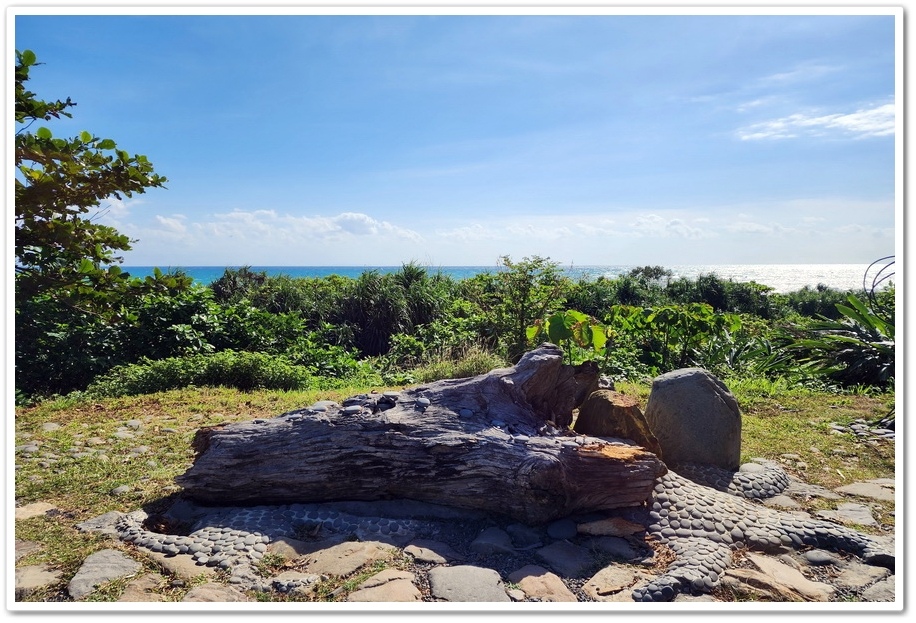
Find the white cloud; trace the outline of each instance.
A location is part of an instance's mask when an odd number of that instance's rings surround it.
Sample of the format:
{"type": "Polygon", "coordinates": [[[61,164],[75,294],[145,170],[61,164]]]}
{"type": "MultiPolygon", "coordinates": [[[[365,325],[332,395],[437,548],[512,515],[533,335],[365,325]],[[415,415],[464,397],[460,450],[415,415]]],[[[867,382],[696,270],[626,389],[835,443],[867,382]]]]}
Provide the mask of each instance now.
{"type": "Polygon", "coordinates": [[[434,232],[436,236],[446,241],[469,242],[475,242],[485,240],[497,240],[505,237],[498,232],[503,231],[503,228],[490,227],[486,228],[478,223],[472,225],[448,229],[438,229],[434,232]]]}
{"type": "Polygon", "coordinates": [[[689,239],[696,239],[714,236],[714,232],[697,227],[692,226],[680,218],[667,219],[655,214],[639,216],[631,223],[631,227],[634,232],[649,237],[677,237],[689,239]]]}
{"type": "Polygon", "coordinates": [[[725,226],[726,230],[733,233],[754,233],[769,234],[774,232],[774,228],[771,226],[753,222],[744,221],[732,223],[725,226]]]}
{"type": "Polygon", "coordinates": [[[770,96],[764,97],[745,102],[737,105],[736,110],[739,112],[745,112],[766,105],[771,104],[776,98],[770,96]]]}
{"type": "Polygon", "coordinates": [[[840,66],[833,66],[811,61],[807,61],[799,64],[789,71],[774,73],[762,78],[757,82],[762,86],[770,86],[785,85],[799,83],[809,83],[824,75],[842,70],[840,66]]]}
{"type": "Polygon", "coordinates": [[[739,129],[736,135],[742,140],[785,139],[806,136],[844,135],[856,138],[891,136],[895,133],[895,104],[885,104],[871,108],[858,110],[851,113],[838,113],[823,115],[814,115],[798,113],[772,120],[752,124],[739,129]]]}
{"type": "Polygon", "coordinates": [[[177,215],[174,217],[164,217],[160,215],[156,215],[155,218],[157,222],[161,225],[164,230],[177,234],[182,234],[186,233],[187,229],[184,223],[185,217],[181,215],[177,215]]]}
{"type": "Polygon", "coordinates": [[[363,213],[347,212],[332,216],[297,216],[286,214],[279,214],[274,210],[255,210],[251,211],[237,211],[214,215],[208,220],[195,223],[197,230],[220,236],[230,236],[242,239],[267,239],[288,243],[322,240],[340,241],[376,237],[393,237],[415,241],[421,241],[423,237],[414,230],[397,226],[387,221],[379,220],[363,213]]]}

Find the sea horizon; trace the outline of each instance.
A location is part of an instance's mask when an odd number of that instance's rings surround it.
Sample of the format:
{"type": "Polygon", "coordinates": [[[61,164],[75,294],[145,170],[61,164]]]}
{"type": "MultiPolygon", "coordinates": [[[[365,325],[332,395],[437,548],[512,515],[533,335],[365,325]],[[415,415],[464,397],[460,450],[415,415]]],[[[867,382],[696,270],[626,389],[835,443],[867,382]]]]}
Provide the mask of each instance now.
{"type": "MultiPolygon", "coordinates": [[[[860,291],[881,271],[882,264],[851,264],[758,263],[754,264],[707,264],[659,265],[672,272],[672,279],[684,278],[693,279],[701,275],[713,274],[722,279],[740,282],[753,282],[773,288],[773,292],[784,293],[796,291],[806,287],[815,288],[821,285],[834,289],[860,291]]],[[[283,275],[293,278],[322,278],[334,275],[355,278],[368,271],[387,273],[399,271],[403,265],[247,265],[158,265],[162,272],[183,271],[201,285],[208,285],[222,276],[225,270],[246,267],[255,272],[264,272],[271,276],[283,275]]],[[[579,279],[616,278],[644,264],[568,265],[559,264],[560,271],[571,278],[579,279]]],[[[439,265],[419,264],[433,275],[438,272],[459,280],[472,277],[478,274],[504,270],[500,265],[439,265]]],[[[152,275],[156,267],[151,265],[121,265],[122,269],[136,277],[152,275]]],[[[887,269],[880,276],[889,274],[887,269]]]]}

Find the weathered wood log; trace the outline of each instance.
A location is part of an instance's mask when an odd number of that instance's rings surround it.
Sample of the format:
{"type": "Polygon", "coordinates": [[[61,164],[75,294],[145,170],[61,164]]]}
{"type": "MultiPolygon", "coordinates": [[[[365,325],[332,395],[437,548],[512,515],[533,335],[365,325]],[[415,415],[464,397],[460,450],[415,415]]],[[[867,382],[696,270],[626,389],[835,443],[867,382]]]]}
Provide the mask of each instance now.
{"type": "Polygon", "coordinates": [[[358,396],[326,409],[306,408],[271,419],[199,429],[193,444],[198,454],[190,470],[176,479],[190,498],[205,504],[242,505],[406,498],[505,514],[525,522],[538,523],[580,512],[639,506],[647,499],[656,477],[667,472],[663,463],[653,454],[627,440],[581,436],[564,427],[557,429],[553,422],[569,422],[585,387],[597,382],[597,372],[591,368],[575,368],[562,363],[562,350],[548,343],[527,354],[514,366],[467,379],[440,381],[394,394],[358,396]]]}

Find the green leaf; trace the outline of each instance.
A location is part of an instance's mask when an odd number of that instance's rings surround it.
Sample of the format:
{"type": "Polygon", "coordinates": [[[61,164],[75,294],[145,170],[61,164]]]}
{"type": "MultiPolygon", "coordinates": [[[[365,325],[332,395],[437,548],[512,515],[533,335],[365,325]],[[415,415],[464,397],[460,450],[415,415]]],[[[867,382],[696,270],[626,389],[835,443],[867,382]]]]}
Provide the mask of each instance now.
{"type": "Polygon", "coordinates": [[[605,346],[608,340],[607,329],[601,325],[597,325],[592,332],[592,347],[597,351],[601,351],[605,346]]]}
{"type": "Polygon", "coordinates": [[[26,50],[21,53],[21,61],[23,65],[28,66],[34,65],[37,59],[35,53],[31,50],[26,50]]]}
{"type": "Polygon", "coordinates": [[[38,128],[36,132],[36,136],[41,139],[51,139],[53,135],[50,129],[44,126],[38,128]]]}
{"type": "Polygon", "coordinates": [[[95,265],[91,260],[87,258],[83,258],[80,262],[78,272],[82,274],[89,274],[95,271],[95,265]]]}
{"type": "Polygon", "coordinates": [[[80,133],[80,140],[84,143],[88,143],[92,141],[92,134],[85,130],[80,133]]]}
{"type": "Polygon", "coordinates": [[[116,148],[116,143],[111,139],[104,139],[98,143],[97,148],[103,150],[108,150],[116,148]]]}
{"type": "Polygon", "coordinates": [[[572,339],[573,334],[569,326],[567,326],[567,318],[565,314],[558,313],[551,316],[548,320],[548,339],[555,344],[561,344],[562,341],[572,339]]]}

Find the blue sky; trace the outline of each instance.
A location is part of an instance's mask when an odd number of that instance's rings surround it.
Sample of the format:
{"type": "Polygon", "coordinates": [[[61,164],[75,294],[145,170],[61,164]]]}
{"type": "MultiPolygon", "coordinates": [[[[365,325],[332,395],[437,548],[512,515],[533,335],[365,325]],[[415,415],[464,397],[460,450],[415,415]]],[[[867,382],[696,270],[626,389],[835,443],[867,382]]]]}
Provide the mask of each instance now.
{"type": "Polygon", "coordinates": [[[44,65],[33,69],[29,88],[45,99],[72,97],[74,119],[47,124],[56,134],[75,135],[83,128],[148,157],[169,181],[165,189],[106,204],[103,220],[136,240],[125,265],[395,265],[412,260],[433,266],[495,264],[499,256],[546,256],[564,264],[867,263],[895,252],[895,66],[893,15],[691,15],[489,16],[423,15],[134,16],[16,15],[15,48],[33,50],[44,65]]]}

